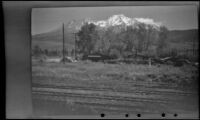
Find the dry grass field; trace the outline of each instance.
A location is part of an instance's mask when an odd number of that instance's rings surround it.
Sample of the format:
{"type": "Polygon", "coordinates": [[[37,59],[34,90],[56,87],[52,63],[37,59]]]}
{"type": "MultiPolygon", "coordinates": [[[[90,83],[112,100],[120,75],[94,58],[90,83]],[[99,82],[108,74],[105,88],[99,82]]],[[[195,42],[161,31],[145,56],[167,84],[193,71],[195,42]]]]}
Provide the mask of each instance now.
{"type": "Polygon", "coordinates": [[[146,113],[162,113],[164,112],[168,114],[181,113],[194,113],[198,114],[198,69],[194,67],[185,65],[181,67],[176,67],[168,65],[162,65],[158,66],[154,65],[150,67],[147,65],[121,64],[105,64],[100,62],[94,63],[96,62],[83,61],[72,63],[41,63],[36,61],[32,61],[32,93],[34,111],[36,115],[88,115],[104,113],[107,114],[123,114],[128,113],[132,114],[139,113],[143,114],[146,113]]]}

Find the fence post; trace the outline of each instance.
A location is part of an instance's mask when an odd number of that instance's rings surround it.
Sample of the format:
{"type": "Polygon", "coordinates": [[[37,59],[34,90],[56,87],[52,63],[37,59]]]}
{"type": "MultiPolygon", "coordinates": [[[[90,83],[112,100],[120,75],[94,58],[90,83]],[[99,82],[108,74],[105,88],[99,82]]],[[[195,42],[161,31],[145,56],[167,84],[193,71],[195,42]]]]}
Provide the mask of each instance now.
{"type": "Polygon", "coordinates": [[[148,59],[149,67],[151,67],[151,58],[148,59]]]}
{"type": "Polygon", "coordinates": [[[63,38],[63,62],[65,65],[65,41],[64,38],[65,40],[64,35],[64,22],[62,26],[63,38]]]}

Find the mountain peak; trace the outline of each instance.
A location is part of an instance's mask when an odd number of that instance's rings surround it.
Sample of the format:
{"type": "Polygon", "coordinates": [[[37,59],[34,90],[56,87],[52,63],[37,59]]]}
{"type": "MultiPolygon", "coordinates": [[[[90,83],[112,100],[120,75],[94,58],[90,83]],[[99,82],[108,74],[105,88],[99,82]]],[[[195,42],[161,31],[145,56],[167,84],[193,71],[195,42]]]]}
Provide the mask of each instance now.
{"type": "Polygon", "coordinates": [[[131,22],[131,18],[129,18],[122,14],[118,14],[120,15],[115,15],[111,16],[108,20],[108,23],[112,26],[124,24],[128,25],[132,24],[129,22],[131,22]]]}
{"type": "Polygon", "coordinates": [[[118,15],[113,15],[108,19],[121,19],[121,20],[125,18],[126,19],[127,18],[129,17],[127,17],[123,14],[116,14],[118,15]]]}

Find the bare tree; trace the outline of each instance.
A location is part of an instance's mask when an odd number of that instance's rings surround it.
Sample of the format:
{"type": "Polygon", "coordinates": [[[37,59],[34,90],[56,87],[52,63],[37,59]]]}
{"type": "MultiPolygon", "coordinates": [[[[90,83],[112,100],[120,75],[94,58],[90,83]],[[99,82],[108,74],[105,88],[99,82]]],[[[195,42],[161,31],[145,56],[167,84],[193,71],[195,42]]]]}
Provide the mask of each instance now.
{"type": "Polygon", "coordinates": [[[164,49],[167,45],[168,31],[168,30],[165,26],[161,26],[160,29],[159,34],[159,38],[157,44],[157,53],[158,55],[162,54],[163,50],[163,47],[164,49]]]}

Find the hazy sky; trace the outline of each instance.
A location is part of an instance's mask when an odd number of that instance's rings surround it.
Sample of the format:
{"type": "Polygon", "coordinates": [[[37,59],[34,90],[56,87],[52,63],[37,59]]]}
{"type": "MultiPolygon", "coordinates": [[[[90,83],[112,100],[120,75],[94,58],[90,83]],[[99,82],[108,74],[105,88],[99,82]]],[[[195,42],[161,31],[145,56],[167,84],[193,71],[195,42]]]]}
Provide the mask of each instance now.
{"type": "Polygon", "coordinates": [[[46,32],[54,29],[60,26],[62,22],[67,23],[72,20],[78,20],[87,18],[91,18],[93,20],[104,20],[115,14],[123,14],[128,17],[135,18],[135,17],[144,18],[151,18],[155,21],[157,22],[161,22],[167,27],[171,30],[178,29],[191,29],[198,28],[198,18],[197,7],[195,6],[188,5],[186,6],[129,6],[131,7],[126,6],[122,7],[123,6],[115,7],[77,7],[55,8],[36,8],[32,9],[32,34],[36,34],[46,32]]]}

